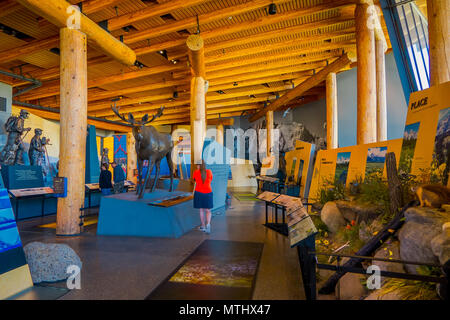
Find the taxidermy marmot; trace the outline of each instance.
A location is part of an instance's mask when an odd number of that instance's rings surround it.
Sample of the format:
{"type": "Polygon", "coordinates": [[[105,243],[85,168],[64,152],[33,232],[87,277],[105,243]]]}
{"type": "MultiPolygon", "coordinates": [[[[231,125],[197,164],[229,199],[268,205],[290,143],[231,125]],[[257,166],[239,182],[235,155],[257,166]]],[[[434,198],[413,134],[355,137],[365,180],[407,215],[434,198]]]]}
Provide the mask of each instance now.
{"type": "Polygon", "coordinates": [[[420,206],[423,207],[425,206],[435,208],[441,208],[442,205],[450,203],[450,188],[445,187],[440,185],[425,185],[417,187],[411,189],[416,195],[420,202],[420,206]]]}

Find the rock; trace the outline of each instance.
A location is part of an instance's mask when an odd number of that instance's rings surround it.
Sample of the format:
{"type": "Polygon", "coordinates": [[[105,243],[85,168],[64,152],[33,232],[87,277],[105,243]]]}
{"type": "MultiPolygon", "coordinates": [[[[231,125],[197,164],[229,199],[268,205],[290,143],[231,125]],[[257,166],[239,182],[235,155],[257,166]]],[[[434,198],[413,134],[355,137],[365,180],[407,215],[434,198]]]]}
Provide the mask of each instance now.
{"type": "Polygon", "coordinates": [[[346,273],[339,281],[339,290],[337,285],[335,291],[337,299],[338,298],[341,300],[358,300],[362,297],[366,295],[366,289],[364,285],[363,287],[362,281],[366,278],[358,274],[350,273],[346,273]]]}
{"type": "Polygon", "coordinates": [[[449,261],[450,257],[450,228],[444,228],[444,225],[443,227],[443,231],[431,240],[431,248],[434,255],[438,257],[439,261],[442,265],[449,261]]]}
{"type": "Polygon", "coordinates": [[[81,260],[72,248],[65,244],[44,243],[38,242],[31,242],[24,247],[25,256],[31,272],[33,283],[48,282],[53,282],[66,279],[70,276],[66,271],[68,266],[75,265],[81,269],[82,265],[81,260]]]}
{"type": "Polygon", "coordinates": [[[371,292],[364,300],[403,300],[402,297],[401,293],[397,290],[384,294],[383,295],[381,290],[375,290],[371,292]]]}
{"type": "Polygon", "coordinates": [[[324,205],[323,206],[320,202],[316,202],[311,205],[311,206],[314,212],[315,211],[320,212],[322,209],[324,205]]]}
{"type": "Polygon", "coordinates": [[[380,208],[376,206],[362,205],[355,202],[341,200],[337,200],[336,204],[344,218],[350,222],[354,220],[360,223],[362,221],[369,222],[377,218],[382,212],[380,208]]]}
{"type": "MultiPolygon", "coordinates": [[[[381,248],[377,250],[374,256],[375,258],[392,259],[400,259],[400,245],[399,241],[394,241],[390,243],[385,243],[381,248]]],[[[395,263],[391,262],[373,260],[373,264],[378,266],[381,271],[388,271],[393,272],[404,273],[405,271],[403,265],[399,263],[395,263]]],[[[385,277],[381,277],[381,281],[383,282],[387,279],[385,277]]]]}
{"type": "MultiPolygon", "coordinates": [[[[436,209],[423,207],[414,207],[408,209],[405,213],[405,223],[399,231],[398,236],[400,243],[400,255],[401,259],[405,260],[432,263],[439,263],[438,255],[444,248],[446,243],[444,238],[434,238],[441,235],[443,226],[450,218],[449,213],[443,212],[436,209]],[[432,248],[432,239],[433,245],[434,251],[432,248]]],[[[405,265],[406,270],[412,273],[416,273],[417,266],[411,265],[405,265]]]]}
{"type": "Polygon", "coordinates": [[[335,202],[327,202],[322,209],[320,215],[321,220],[326,224],[328,229],[332,232],[337,232],[338,230],[346,225],[346,222],[340,211],[337,206],[335,202]]]}
{"type": "Polygon", "coordinates": [[[364,222],[366,221],[361,221],[359,225],[359,237],[362,241],[367,242],[373,237],[375,232],[380,232],[383,228],[384,226],[380,219],[378,218],[369,223],[364,222]]]}

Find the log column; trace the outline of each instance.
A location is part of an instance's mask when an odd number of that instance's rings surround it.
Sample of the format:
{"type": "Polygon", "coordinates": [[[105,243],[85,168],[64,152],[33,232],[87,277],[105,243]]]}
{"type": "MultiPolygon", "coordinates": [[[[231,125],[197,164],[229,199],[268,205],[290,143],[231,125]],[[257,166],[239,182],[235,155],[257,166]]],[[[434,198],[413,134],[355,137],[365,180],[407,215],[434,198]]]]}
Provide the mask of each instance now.
{"type": "Polygon", "coordinates": [[[357,56],[357,144],[365,144],[375,142],[377,137],[376,118],[376,73],[375,50],[375,36],[371,21],[371,17],[372,12],[369,8],[369,4],[364,1],[360,1],[357,5],[355,11],[356,38],[357,56]]]}
{"type": "Polygon", "coordinates": [[[327,120],[326,124],[327,130],[327,149],[333,149],[338,148],[338,123],[337,96],[337,92],[336,73],[331,73],[327,75],[326,82],[326,94],[327,116],[327,120]]]}
{"type": "Polygon", "coordinates": [[[376,39],[375,45],[376,51],[376,70],[377,104],[377,113],[376,117],[377,121],[377,142],[387,140],[387,110],[386,87],[385,55],[386,48],[384,39],[376,39]]]}
{"type": "Polygon", "coordinates": [[[191,174],[195,168],[195,164],[200,164],[202,160],[202,151],[204,140],[206,133],[206,85],[205,76],[204,53],[204,47],[202,38],[197,34],[188,37],[186,42],[188,49],[191,72],[192,77],[191,82],[190,114],[191,134],[191,174]]]}
{"type": "Polygon", "coordinates": [[[74,29],[62,28],[60,32],[60,147],[59,176],[67,178],[67,198],[58,198],[57,211],[57,222],[56,235],[75,235],[80,233],[80,208],[84,206],[85,186],[85,163],[87,124],[87,77],[86,34],[74,29]]]}
{"type": "Polygon", "coordinates": [[[216,139],[217,143],[221,144],[222,146],[224,143],[224,127],[223,123],[219,122],[216,126],[216,139]]]}
{"type": "Polygon", "coordinates": [[[273,139],[273,124],[274,126],[273,117],[273,111],[268,111],[266,114],[266,139],[267,143],[266,156],[269,157],[272,155],[273,139]]]}
{"type": "Polygon", "coordinates": [[[126,139],[127,143],[127,179],[133,181],[135,184],[137,181],[137,179],[134,174],[134,170],[137,169],[137,155],[135,147],[135,139],[132,133],[130,131],[127,135],[126,139]]]}
{"type": "Polygon", "coordinates": [[[450,0],[427,0],[427,7],[428,25],[429,39],[430,73],[430,84],[431,86],[450,81],[450,0]]]}

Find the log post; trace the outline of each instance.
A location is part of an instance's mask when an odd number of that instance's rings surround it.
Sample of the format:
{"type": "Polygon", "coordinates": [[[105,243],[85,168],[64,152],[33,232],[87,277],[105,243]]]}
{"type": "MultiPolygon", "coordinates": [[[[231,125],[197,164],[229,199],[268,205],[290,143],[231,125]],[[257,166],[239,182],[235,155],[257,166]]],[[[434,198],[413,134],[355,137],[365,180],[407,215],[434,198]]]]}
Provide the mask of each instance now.
{"type": "Polygon", "coordinates": [[[137,179],[134,174],[134,170],[137,169],[137,155],[135,147],[135,140],[134,136],[130,131],[127,135],[126,139],[127,145],[127,179],[131,181],[133,181],[133,183],[137,183],[137,179]]]}
{"type": "Polygon", "coordinates": [[[369,8],[369,4],[366,1],[362,0],[356,5],[355,14],[356,36],[357,58],[357,144],[364,144],[376,142],[377,133],[376,122],[376,73],[375,50],[375,34],[370,22],[372,12],[369,8]]]}
{"type": "Polygon", "coordinates": [[[193,173],[196,164],[200,164],[202,160],[202,152],[204,140],[206,133],[206,93],[207,91],[205,78],[204,51],[203,41],[199,34],[196,34],[189,36],[186,42],[188,48],[190,67],[192,76],[191,81],[190,96],[190,113],[191,135],[191,174],[193,173]]]}
{"type": "Polygon", "coordinates": [[[338,148],[338,129],[337,98],[337,94],[336,73],[328,73],[326,80],[326,94],[327,116],[327,120],[326,124],[327,130],[327,149],[333,149],[338,148]]]}
{"type": "Polygon", "coordinates": [[[269,157],[272,155],[273,139],[273,124],[274,126],[273,119],[273,111],[267,111],[266,114],[266,139],[267,143],[266,150],[266,156],[269,157]]]}
{"type": "Polygon", "coordinates": [[[430,85],[432,86],[449,81],[450,81],[450,0],[427,0],[427,12],[428,22],[429,44],[430,70],[430,85]]]}
{"type": "Polygon", "coordinates": [[[376,97],[377,105],[377,112],[376,116],[377,122],[377,141],[387,141],[387,111],[386,88],[386,82],[385,59],[385,42],[381,39],[376,39],[375,43],[376,53],[376,77],[377,99],[376,97]]]}
{"type": "Polygon", "coordinates": [[[222,145],[224,144],[224,126],[222,122],[219,122],[216,126],[216,142],[222,145]]]}
{"type": "Polygon", "coordinates": [[[85,164],[87,121],[87,51],[86,34],[74,29],[62,28],[60,32],[60,147],[59,176],[67,178],[67,198],[58,198],[57,211],[57,220],[56,235],[75,235],[80,233],[80,208],[84,207],[85,187],[85,164]]]}

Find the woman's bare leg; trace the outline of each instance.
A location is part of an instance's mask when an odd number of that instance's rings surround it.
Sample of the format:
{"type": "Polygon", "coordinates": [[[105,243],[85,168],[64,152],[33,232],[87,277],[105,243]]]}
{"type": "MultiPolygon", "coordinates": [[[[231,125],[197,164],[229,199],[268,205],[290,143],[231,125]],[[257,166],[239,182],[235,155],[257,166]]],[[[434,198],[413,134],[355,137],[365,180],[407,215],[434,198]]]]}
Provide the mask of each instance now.
{"type": "Polygon", "coordinates": [[[205,209],[200,208],[199,211],[200,209],[200,215],[201,225],[204,229],[205,227],[205,219],[204,212],[203,210],[205,209]]]}
{"type": "Polygon", "coordinates": [[[209,225],[210,225],[211,219],[211,210],[209,209],[204,209],[206,212],[206,224],[209,225]]]}

